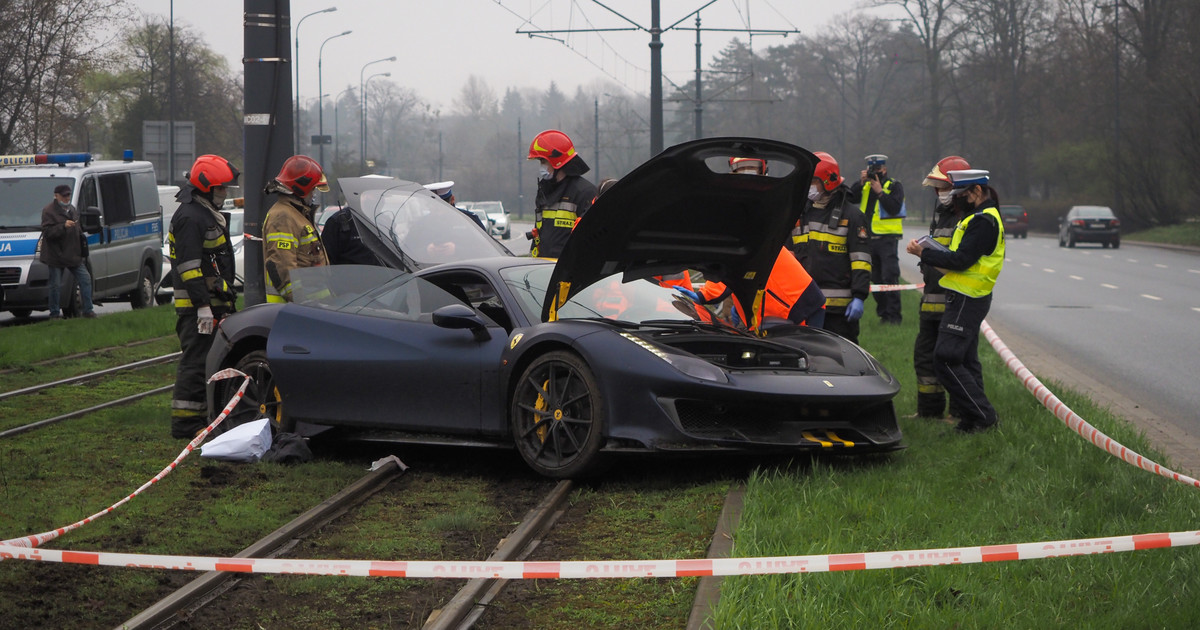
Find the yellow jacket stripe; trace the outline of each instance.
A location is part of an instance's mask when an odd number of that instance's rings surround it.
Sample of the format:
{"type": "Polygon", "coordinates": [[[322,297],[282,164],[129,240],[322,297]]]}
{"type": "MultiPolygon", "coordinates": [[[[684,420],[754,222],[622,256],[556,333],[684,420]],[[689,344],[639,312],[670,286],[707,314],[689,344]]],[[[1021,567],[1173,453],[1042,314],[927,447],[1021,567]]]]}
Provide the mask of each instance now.
{"type": "MultiPolygon", "coordinates": [[[[878,235],[902,234],[902,218],[898,217],[892,218],[881,218],[880,213],[880,204],[877,197],[871,217],[871,234],[878,235]]],[[[860,208],[865,217],[868,212],[868,207],[870,184],[864,182],[861,197],[860,208]]],[[[884,194],[889,193],[893,181],[889,179],[882,187],[884,194]]]]}

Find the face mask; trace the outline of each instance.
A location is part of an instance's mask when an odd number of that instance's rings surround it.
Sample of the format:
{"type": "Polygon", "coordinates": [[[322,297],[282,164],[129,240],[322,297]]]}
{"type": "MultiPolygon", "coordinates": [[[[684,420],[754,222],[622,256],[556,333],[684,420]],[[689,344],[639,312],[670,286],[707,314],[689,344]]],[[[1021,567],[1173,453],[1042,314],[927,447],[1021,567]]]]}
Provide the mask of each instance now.
{"type": "Polygon", "coordinates": [[[807,198],[811,201],[815,201],[821,196],[822,192],[820,188],[816,185],[810,185],[810,187],[807,194],[807,198]]]}
{"type": "Polygon", "coordinates": [[[538,175],[537,177],[538,181],[547,181],[552,178],[553,174],[545,165],[540,165],[538,175]]]}
{"type": "Polygon", "coordinates": [[[939,204],[944,205],[949,205],[953,198],[954,194],[953,189],[948,189],[937,192],[937,196],[939,204]]]}
{"type": "Polygon", "coordinates": [[[214,206],[219,209],[222,207],[227,197],[227,191],[222,188],[213,188],[212,193],[212,198],[214,206]]]}

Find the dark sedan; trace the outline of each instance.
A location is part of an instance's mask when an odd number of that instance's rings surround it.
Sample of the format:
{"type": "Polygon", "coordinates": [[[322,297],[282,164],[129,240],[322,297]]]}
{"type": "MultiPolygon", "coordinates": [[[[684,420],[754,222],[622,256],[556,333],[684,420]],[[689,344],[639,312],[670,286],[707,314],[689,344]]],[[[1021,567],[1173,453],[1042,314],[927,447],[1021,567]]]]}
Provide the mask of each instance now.
{"type": "MultiPolygon", "coordinates": [[[[347,179],[340,182],[366,242],[380,248],[389,267],[338,266],[299,270],[292,275],[296,304],[254,306],[223,321],[209,361],[209,373],[231,366],[253,375],[255,383],[233,422],[266,413],[280,430],[299,422],[384,430],[401,441],[513,445],[531,468],[549,477],[579,477],[595,471],[613,452],[868,452],[900,448],[901,437],[892,403],[900,385],[873,357],[852,342],[822,330],[757,322],[762,333],[735,328],[654,279],[687,268],[727,283],[740,301],[761,299],[767,275],[806,192],[816,158],[801,148],[762,139],[709,139],[670,148],[614,185],[583,218],[558,261],[514,257],[481,231],[453,228],[470,220],[446,204],[437,205],[414,184],[397,180],[347,179]],[[728,174],[728,157],[746,155],[770,159],[772,177],[728,174]],[[417,230],[432,217],[442,224],[437,230],[417,230]]],[[[210,389],[211,408],[220,408],[239,382],[224,380],[210,389]]]]}
{"type": "Polygon", "coordinates": [[[1103,247],[1120,248],[1120,221],[1109,207],[1101,206],[1073,206],[1065,217],[1060,218],[1059,247],[1075,247],[1077,243],[1101,243],[1103,247]]]}

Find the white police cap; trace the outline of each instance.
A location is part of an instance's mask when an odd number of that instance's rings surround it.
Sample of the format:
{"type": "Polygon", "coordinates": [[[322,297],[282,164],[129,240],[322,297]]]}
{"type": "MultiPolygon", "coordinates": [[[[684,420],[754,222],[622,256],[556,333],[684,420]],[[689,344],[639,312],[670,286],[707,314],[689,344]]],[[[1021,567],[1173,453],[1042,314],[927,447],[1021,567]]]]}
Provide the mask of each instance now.
{"type": "Polygon", "coordinates": [[[882,154],[871,154],[864,158],[868,165],[886,165],[887,156],[882,154]]]}
{"type": "Polygon", "coordinates": [[[953,188],[958,189],[968,188],[975,185],[988,186],[990,175],[989,171],[980,169],[971,169],[967,170],[956,170],[945,173],[950,179],[953,188]]]}
{"type": "Polygon", "coordinates": [[[443,199],[448,200],[452,192],[452,188],[455,182],[453,181],[445,181],[423,185],[425,188],[433,192],[443,199]]]}

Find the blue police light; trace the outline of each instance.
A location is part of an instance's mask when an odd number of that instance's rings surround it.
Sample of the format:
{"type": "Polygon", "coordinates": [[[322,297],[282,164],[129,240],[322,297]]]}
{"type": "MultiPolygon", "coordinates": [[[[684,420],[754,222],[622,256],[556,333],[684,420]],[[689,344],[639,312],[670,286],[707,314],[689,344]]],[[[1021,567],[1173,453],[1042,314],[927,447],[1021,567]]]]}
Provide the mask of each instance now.
{"type": "Polygon", "coordinates": [[[38,165],[52,164],[57,165],[62,165],[74,163],[81,163],[86,164],[92,161],[91,153],[62,153],[60,154],[43,154],[0,156],[0,167],[38,165]]]}
{"type": "Polygon", "coordinates": [[[124,161],[128,162],[133,161],[134,154],[132,149],[125,149],[123,152],[123,157],[124,161]]]}

